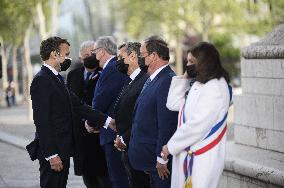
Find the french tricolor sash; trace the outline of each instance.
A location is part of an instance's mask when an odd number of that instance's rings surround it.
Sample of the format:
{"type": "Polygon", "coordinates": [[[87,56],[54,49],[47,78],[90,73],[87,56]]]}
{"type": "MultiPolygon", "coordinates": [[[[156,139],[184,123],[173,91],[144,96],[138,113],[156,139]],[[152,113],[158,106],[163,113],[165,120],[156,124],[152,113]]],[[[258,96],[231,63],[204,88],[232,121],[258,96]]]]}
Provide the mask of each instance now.
{"type": "MultiPolygon", "coordinates": [[[[187,153],[186,157],[185,157],[183,165],[183,169],[185,177],[185,181],[184,188],[192,188],[192,177],[191,179],[192,174],[194,159],[194,157],[202,154],[213,148],[215,146],[220,142],[226,132],[227,128],[226,119],[227,119],[228,111],[220,122],[219,122],[215,125],[213,127],[208,134],[201,142],[201,144],[198,149],[191,149],[189,145],[185,150],[187,153]]],[[[184,113],[185,103],[181,111],[179,119],[179,126],[183,126],[182,125],[185,121],[184,113]]],[[[228,86],[230,95],[230,102],[232,99],[232,88],[229,84],[228,86]]]]}

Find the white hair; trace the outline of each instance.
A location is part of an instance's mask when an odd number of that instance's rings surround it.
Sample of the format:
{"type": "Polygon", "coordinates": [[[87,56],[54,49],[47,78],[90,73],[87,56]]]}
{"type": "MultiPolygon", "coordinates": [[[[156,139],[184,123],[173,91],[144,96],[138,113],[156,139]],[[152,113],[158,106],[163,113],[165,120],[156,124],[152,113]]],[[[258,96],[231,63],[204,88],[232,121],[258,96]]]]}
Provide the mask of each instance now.
{"type": "Polygon", "coordinates": [[[89,40],[90,41],[86,41],[82,42],[79,50],[79,55],[81,58],[81,53],[84,49],[92,47],[95,45],[95,41],[89,40]]]}
{"type": "Polygon", "coordinates": [[[116,55],[117,51],[117,46],[115,40],[112,36],[102,36],[104,37],[99,37],[96,42],[96,48],[103,48],[111,55],[116,55]]]}

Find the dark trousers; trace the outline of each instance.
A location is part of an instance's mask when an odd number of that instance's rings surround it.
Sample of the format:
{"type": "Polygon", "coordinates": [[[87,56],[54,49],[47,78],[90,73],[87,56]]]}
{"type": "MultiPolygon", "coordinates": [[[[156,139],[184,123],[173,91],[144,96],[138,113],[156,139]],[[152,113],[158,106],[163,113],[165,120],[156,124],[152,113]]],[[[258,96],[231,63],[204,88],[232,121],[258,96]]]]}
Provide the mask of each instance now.
{"type": "Polygon", "coordinates": [[[83,179],[84,183],[85,184],[87,188],[110,188],[112,187],[108,177],[106,176],[89,175],[83,175],[83,179]]]}
{"type": "Polygon", "coordinates": [[[106,159],[109,176],[110,180],[112,184],[112,188],[129,188],[129,184],[128,177],[124,168],[123,164],[121,160],[121,155],[119,151],[114,147],[113,143],[108,143],[103,146],[104,148],[106,159]]]}
{"type": "Polygon", "coordinates": [[[40,175],[40,187],[43,188],[66,188],[69,171],[70,163],[70,159],[66,159],[66,160],[61,159],[63,163],[63,170],[59,172],[57,172],[51,169],[50,163],[44,159],[40,159],[42,160],[39,160],[40,168],[39,167],[40,175]]]}
{"type": "Polygon", "coordinates": [[[166,179],[162,180],[159,176],[157,170],[153,171],[149,171],[150,180],[151,184],[151,188],[170,188],[171,186],[171,175],[168,175],[170,176],[166,179]]]}
{"type": "Polygon", "coordinates": [[[121,151],[121,158],[125,168],[130,183],[130,187],[133,188],[150,188],[150,181],[149,174],[148,176],[145,172],[136,170],[132,168],[129,162],[127,151],[123,151],[122,153],[121,151]]]}

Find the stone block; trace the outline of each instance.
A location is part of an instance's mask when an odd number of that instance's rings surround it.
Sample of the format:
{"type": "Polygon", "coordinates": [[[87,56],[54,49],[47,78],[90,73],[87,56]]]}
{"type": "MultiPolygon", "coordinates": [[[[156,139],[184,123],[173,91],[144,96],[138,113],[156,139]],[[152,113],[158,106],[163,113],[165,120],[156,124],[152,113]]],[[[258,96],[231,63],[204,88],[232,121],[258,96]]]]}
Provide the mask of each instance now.
{"type": "Polygon", "coordinates": [[[237,124],[248,126],[273,130],[280,131],[284,131],[284,97],[282,96],[257,95],[248,94],[244,94],[240,95],[234,96],[234,122],[237,124]]]}
{"type": "Polygon", "coordinates": [[[275,130],[279,130],[284,131],[284,97],[274,98],[274,115],[273,120],[274,128],[275,130]]]}
{"type": "Polygon", "coordinates": [[[280,79],[262,78],[255,78],[246,77],[242,78],[242,91],[244,94],[248,94],[267,95],[280,96],[284,96],[284,79],[280,79]]]}
{"type": "Polygon", "coordinates": [[[284,140],[284,132],[282,131],[275,131],[266,129],[250,127],[241,125],[235,124],[234,132],[235,140],[236,143],[252,146],[269,150],[271,150],[284,153],[284,144],[283,146],[284,140]]]}
{"type": "Polygon", "coordinates": [[[256,78],[254,77],[263,78],[284,78],[284,59],[242,59],[241,64],[241,76],[244,77],[249,77],[256,78]]]}
{"type": "Polygon", "coordinates": [[[273,129],[273,97],[267,96],[244,95],[238,95],[240,96],[234,96],[234,122],[237,124],[245,125],[249,126],[262,128],[273,129]]]}
{"type": "Polygon", "coordinates": [[[246,126],[242,126],[235,124],[234,125],[234,134],[235,142],[238,143],[251,146],[257,146],[257,139],[256,132],[252,130],[255,130],[251,128],[246,126]]]}

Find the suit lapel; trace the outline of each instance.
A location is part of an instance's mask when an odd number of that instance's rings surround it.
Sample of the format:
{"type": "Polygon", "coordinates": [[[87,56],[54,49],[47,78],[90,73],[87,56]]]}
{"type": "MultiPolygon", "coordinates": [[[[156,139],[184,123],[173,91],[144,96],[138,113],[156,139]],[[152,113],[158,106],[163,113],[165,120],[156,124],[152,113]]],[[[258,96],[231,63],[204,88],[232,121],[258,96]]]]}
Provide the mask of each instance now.
{"type": "Polygon", "coordinates": [[[156,76],[144,90],[140,95],[139,98],[142,98],[147,92],[151,91],[151,89],[155,84],[160,77],[164,74],[168,72],[170,68],[168,65],[167,67],[166,67],[159,72],[156,76]]]}
{"type": "Polygon", "coordinates": [[[41,70],[43,71],[54,81],[55,85],[67,95],[68,95],[69,98],[69,93],[65,85],[66,84],[61,83],[61,82],[58,78],[51,70],[44,66],[42,66],[41,70]]]}
{"type": "Polygon", "coordinates": [[[125,95],[127,92],[126,91],[130,90],[141,77],[142,79],[143,74],[144,73],[140,72],[131,83],[128,84],[124,90],[124,91],[121,96],[121,97],[125,95]]]}
{"type": "Polygon", "coordinates": [[[154,80],[151,81],[149,85],[145,88],[143,92],[141,92],[139,96],[135,105],[135,109],[134,107],[135,110],[139,102],[143,97],[144,95],[150,91],[152,91],[152,89],[151,89],[155,84],[157,81],[162,75],[167,73],[168,71],[169,73],[170,68],[171,67],[167,66],[165,68],[160,71],[154,79],[154,80]]]}

